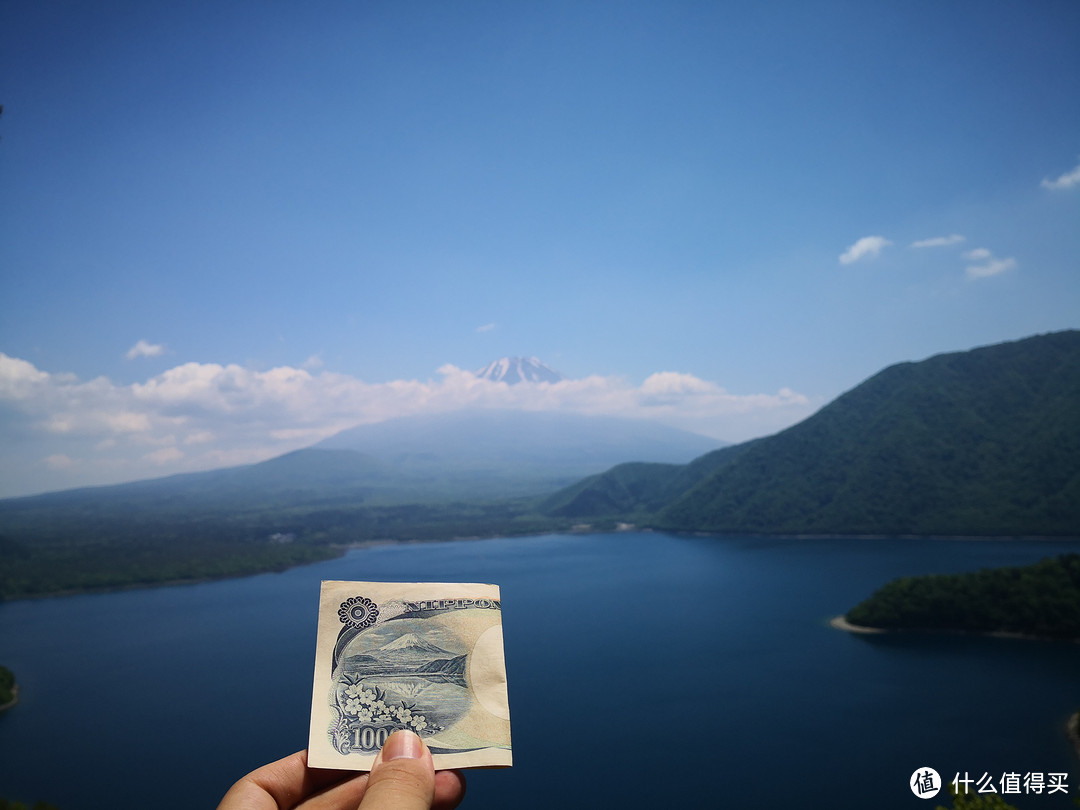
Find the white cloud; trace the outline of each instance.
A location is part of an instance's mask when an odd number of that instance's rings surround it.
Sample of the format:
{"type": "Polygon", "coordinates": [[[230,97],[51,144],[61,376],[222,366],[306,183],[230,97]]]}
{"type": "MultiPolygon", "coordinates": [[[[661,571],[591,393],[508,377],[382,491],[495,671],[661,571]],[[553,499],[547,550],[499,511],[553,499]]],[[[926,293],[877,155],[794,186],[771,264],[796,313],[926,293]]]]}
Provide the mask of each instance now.
{"type": "Polygon", "coordinates": [[[20,399],[32,396],[35,390],[48,383],[50,379],[50,375],[37,369],[29,362],[0,353],[0,400],[9,399],[20,399]]]}
{"type": "Polygon", "coordinates": [[[1074,169],[1061,175],[1056,179],[1052,180],[1048,179],[1044,179],[1040,182],[1042,187],[1053,190],[1067,190],[1080,185],[1080,163],[1074,169]]]}
{"type": "Polygon", "coordinates": [[[144,460],[160,466],[164,466],[180,460],[184,457],[184,453],[175,447],[166,447],[147,454],[143,456],[144,460]]]}
{"type": "Polygon", "coordinates": [[[996,258],[989,249],[980,247],[963,253],[965,259],[979,264],[969,264],[966,269],[966,276],[972,280],[996,276],[1015,268],[1018,264],[1013,257],[1003,258],[996,258]]]}
{"type": "Polygon", "coordinates": [[[1015,268],[1017,264],[1016,260],[1012,257],[999,259],[989,257],[985,257],[989,259],[985,264],[979,265],[970,265],[966,268],[966,272],[969,279],[977,279],[995,276],[1015,268]]]}
{"type": "Polygon", "coordinates": [[[164,353],[164,346],[160,344],[151,344],[144,340],[140,339],[135,345],[130,348],[126,354],[127,359],[134,359],[140,357],[152,357],[159,356],[164,353]]]}
{"type": "Polygon", "coordinates": [[[45,465],[51,468],[60,470],[69,468],[76,464],[74,460],[65,454],[57,453],[45,457],[42,461],[45,465]]]}
{"type": "Polygon", "coordinates": [[[38,478],[37,490],[116,481],[258,461],[311,444],[349,427],[407,415],[444,412],[467,408],[500,408],[539,411],[564,411],[656,420],[734,442],[777,431],[810,414],[814,406],[806,397],[784,388],[775,393],[732,394],[717,384],[684,372],[660,371],[637,385],[618,377],[593,376],[550,383],[497,384],[448,363],[439,369],[435,379],[368,383],[345,374],[288,367],[259,371],[235,365],[184,363],[137,384],[119,385],[101,377],[84,383],[71,376],[50,374],[25,361],[0,354],[0,446],[19,446],[25,450],[0,456],[0,496],[27,491],[19,470],[30,464],[54,478],[38,478]]]}
{"type": "Polygon", "coordinates": [[[875,235],[861,238],[848,248],[844,253],[839,256],[839,261],[843,264],[849,264],[865,258],[873,258],[880,254],[882,249],[893,243],[884,237],[875,235]]]}
{"type": "Polygon", "coordinates": [[[104,414],[104,419],[113,431],[119,433],[138,433],[150,431],[150,420],[147,414],[128,411],[123,411],[115,414],[108,413],[104,414]]]}
{"type": "Polygon", "coordinates": [[[910,247],[915,248],[923,248],[947,246],[961,243],[965,241],[965,237],[958,234],[950,234],[952,235],[931,238],[917,241],[911,243],[910,247]]]}
{"type": "Polygon", "coordinates": [[[212,431],[206,430],[199,430],[188,433],[184,440],[184,444],[204,444],[214,441],[216,437],[212,431]]]}
{"type": "Polygon", "coordinates": [[[689,374],[676,372],[659,372],[651,375],[644,381],[640,389],[641,393],[646,397],[665,398],[678,397],[690,394],[724,394],[723,389],[689,374]]]}
{"type": "Polygon", "coordinates": [[[310,356],[303,362],[301,367],[308,370],[314,370],[323,367],[324,363],[321,354],[317,353],[310,356]]]}
{"type": "Polygon", "coordinates": [[[497,324],[493,322],[476,327],[475,331],[479,333],[483,333],[491,331],[496,328],[497,324]]]}

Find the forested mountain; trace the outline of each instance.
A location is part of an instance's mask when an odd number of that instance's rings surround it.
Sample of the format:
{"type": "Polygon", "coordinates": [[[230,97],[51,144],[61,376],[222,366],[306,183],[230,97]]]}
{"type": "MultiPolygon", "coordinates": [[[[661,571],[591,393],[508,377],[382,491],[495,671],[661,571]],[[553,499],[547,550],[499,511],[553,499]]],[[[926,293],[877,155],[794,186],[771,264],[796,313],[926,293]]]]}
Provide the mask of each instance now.
{"type": "Polygon", "coordinates": [[[631,521],[639,519],[645,520],[734,460],[756,444],[756,440],[715,450],[683,465],[640,462],[631,462],[618,465],[607,471],[587,478],[554,494],[543,502],[542,509],[550,515],[569,517],[616,515],[631,521]]]}
{"type": "Polygon", "coordinates": [[[813,416],[777,435],[714,452],[688,465],[657,466],[623,465],[558,493],[547,502],[548,513],[585,519],[618,516],[668,530],[723,532],[863,534],[1080,535],[1080,331],[1069,331],[891,366],[840,397],[813,416]]]}

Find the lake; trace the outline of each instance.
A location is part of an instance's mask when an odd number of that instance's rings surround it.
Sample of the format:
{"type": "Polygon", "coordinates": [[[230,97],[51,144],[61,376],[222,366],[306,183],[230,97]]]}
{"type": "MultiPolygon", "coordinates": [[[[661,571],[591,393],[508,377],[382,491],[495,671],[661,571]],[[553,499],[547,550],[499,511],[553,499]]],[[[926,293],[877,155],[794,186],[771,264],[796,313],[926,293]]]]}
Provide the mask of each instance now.
{"type": "MultiPolygon", "coordinates": [[[[65,810],[153,806],[159,810],[213,807],[234,780],[253,768],[306,746],[319,588],[322,579],[494,582],[501,585],[515,764],[511,770],[471,771],[465,808],[708,807],[932,807],[947,800],[919,801],[908,787],[915,769],[929,765],[950,781],[957,772],[998,780],[1008,772],[1066,773],[1071,794],[1080,786],[1080,765],[1063,733],[1066,717],[1080,705],[1080,645],[951,635],[854,636],[831,628],[827,623],[894,577],[1026,563],[1078,548],[1067,541],[971,541],[936,539],[814,539],[685,537],[629,532],[375,546],[351,551],[342,558],[275,574],[193,585],[0,604],[0,662],[14,670],[22,688],[20,705],[0,716],[0,796],[29,803],[43,799],[65,810]]],[[[1073,808],[1061,793],[1004,797],[1022,808],[1073,808]]]]}

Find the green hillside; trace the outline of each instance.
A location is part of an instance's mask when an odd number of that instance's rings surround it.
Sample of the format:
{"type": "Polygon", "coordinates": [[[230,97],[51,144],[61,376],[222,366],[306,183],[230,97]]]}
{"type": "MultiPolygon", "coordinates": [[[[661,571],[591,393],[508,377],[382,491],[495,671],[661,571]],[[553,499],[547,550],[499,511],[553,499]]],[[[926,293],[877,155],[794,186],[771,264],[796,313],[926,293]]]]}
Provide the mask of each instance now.
{"type": "Polygon", "coordinates": [[[621,509],[641,523],[668,530],[723,532],[853,534],[1080,535],[1080,331],[1069,331],[891,366],[837,399],[805,421],[774,436],[719,451],[724,461],[702,478],[687,474],[692,466],[645,470],[617,468],[562,492],[549,501],[554,512],[583,519],[621,509]]]}
{"type": "Polygon", "coordinates": [[[647,519],[654,513],[718,470],[729,464],[753,446],[754,441],[713,451],[685,465],[632,462],[619,465],[606,472],[589,477],[554,494],[542,503],[541,509],[550,515],[564,517],[618,517],[626,520],[647,519]]]}

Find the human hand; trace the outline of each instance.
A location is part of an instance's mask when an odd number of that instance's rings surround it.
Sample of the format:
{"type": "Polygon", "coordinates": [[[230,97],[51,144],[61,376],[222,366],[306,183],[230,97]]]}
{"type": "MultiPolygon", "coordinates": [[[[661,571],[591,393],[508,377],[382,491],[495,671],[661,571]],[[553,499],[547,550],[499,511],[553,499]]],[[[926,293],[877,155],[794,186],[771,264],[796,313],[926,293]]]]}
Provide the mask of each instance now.
{"type": "Polygon", "coordinates": [[[222,800],[217,810],[358,810],[454,810],[465,794],[465,780],[460,771],[435,771],[429,751],[420,738],[410,731],[398,731],[391,735],[376,758],[370,774],[309,768],[307,764],[307,751],[302,751],[253,771],[235,784],[222,800]]]}

